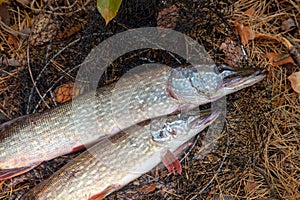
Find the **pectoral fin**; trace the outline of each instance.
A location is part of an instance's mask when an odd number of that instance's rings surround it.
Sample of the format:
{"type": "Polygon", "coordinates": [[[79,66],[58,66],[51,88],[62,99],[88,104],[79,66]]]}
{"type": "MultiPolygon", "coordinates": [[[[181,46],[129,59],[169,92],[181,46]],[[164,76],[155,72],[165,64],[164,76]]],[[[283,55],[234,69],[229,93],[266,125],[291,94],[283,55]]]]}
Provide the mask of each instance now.
{"type": "Polygon", "coordinates": [[[3,180],[5,180],[22,174],[25,173],[30,170],[34,168],[40,164],[40,162],[36,163],[35,163],[29,166],[17,168],[7,169],[1,169],[0,172],[0,181],[3,180]]]}
{"type": "Polygon", "coordinates": [[[164,165],[165,165],[169,172],[175,174],[176,170],[178,174],[181,174],[182,170],[182,168],[180,162],[176,156],[168,149],[167,151],[166,149],[166,152],[162,154],[162,158],[161,158],[164,165]]]}
{"type": "Polygon", "coordinates": [[[86,146],[84,145],[79,145],[81,146],[77,146],[72,149],[70,153],[73,153],[86,149],[86,146]]]}
{"type": "Polygon", "coordinates": [[[101,200],[105,198],[103,197],[105,197],[112,192],[117,190],[121,188],[121,186],[117,184],[115,185],[113,185],[109,186],[101,192],[97,194],[94,195],[87,200],[101,200]]]}

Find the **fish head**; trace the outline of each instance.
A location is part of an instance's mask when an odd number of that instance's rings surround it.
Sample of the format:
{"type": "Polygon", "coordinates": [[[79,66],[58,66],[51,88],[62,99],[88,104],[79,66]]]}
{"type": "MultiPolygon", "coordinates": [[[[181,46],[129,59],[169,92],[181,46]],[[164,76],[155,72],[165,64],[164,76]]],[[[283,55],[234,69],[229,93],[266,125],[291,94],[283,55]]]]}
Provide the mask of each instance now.
{"type": "Polygon", "coordinates": [[[266,76],[266,72],[262,69],[246,68],[235,68],[224,65],[218,65],[202,66],[191,66],[184,68],[176,68],[172,69],[171,74],[168,80],[167,86],[169,94],[183,103],[190,103],[200,105],[214,101],[228,94],[235,92],[244,88],[252,85],[262,80],[266,76]]]}
{"type": "Polygon", "coordinates": [[[174,145],[175,142],[179,143],[179,146],[183,144],[197,134],[203,130],[211,124],[219,115],[221,111],[217,111],[211,112],[209,108],[209,110],[201,111],[202,112],[197,111],[193,111],[188,113],[185,113],[183,117],[181,114],[173,116],[169,116],[165,122],[163,123],[162,128],[152,132],[152,140],[158,144],[164,145],[166,147],[174,145]]]}

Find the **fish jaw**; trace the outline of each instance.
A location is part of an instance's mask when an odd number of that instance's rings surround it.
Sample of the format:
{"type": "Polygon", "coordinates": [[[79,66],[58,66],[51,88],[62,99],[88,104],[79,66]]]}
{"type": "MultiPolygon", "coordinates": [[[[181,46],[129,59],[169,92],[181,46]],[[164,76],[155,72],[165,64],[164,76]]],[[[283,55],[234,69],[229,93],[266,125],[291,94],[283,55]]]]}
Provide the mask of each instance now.
{"type": "Polygon", "coordinates": [[[224,75],[223,82],[223,88],[224,92],[222,92],[226,95],[237,91],[255,84],[261,81],[265,78],[267,74],[265,70],[261,69],[254,69],[248,68],[250,69],[238,69],[234,71],[232,71],[226,75],[224,75]]]}
{"type": "Polygon", "coordinates": [[[242,89],[250,86],[262,80],[266,77],[266,71],[261,69],[247,68],[235,68],[224,65],[211,65],[209,66],[190,66],[187,68],[177,68],[173,69],[167,83],[167,90],[170,95],[179,101],[183,105],[191,104],[196,105],[202,105],[216,100],[226,95],[233,93],[242,89]]]}
{"type": "Polygon", "coordinates": [[[204,129],[212,123],[217,119],[221,112],[222,111],[217,110],[213,112],[212,112],[208,109],[209,110],[201,111],[201,115],[192,120],[188,122],[187,126],[192,130],[196,129],[197,131],[201,130],[200,131],[204,129]]]}

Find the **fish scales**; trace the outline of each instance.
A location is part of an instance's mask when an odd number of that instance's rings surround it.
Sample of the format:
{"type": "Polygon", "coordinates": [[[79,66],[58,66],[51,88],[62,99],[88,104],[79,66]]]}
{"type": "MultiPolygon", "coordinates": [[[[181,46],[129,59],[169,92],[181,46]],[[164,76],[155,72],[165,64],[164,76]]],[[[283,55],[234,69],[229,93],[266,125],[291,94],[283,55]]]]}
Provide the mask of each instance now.
{"type": "Polygon", "coordinates": [[[88,145],[140,122],[149,119],[173,113],[179,110],[187,111],[200,105],[214,101],[226,95],[254,84],[263,79],[267,75],[261,69],[243,69],[231,68],[227,66],[221,66],[209,65],[203,71],[203,66],[199,68],[192,67],[172,69],[166,66],[152,67],[148,69],[129,76],[125,80],[121,79],[114,85],[104,86],[97,91],[96,95],[90,94],[83,95],[70,102],[57,107],[40,114],[29,115],[13,121],[4,124],[0,126],[3,130],[0,134],[0,180],[4,180],[23,173],[29,170],[42,162],[77,150],[84,145],[88,145]]]}
{"type": "MultiPolygon", "coordinates": [[[[36,193],[33,195],[37,199],[87,199],[91,196],[80,196],[87,193],[79,189],[83,187],[85,191],[88,191],[92,194],[96,194],[100,191],[105,189],[111,185],[114,185],[116,181],[121,179],[129,173],[134,171],[136,163],[143,163],[147,158],[153,154],[153,150],[149,150],[156,147],[152,144],[148,144],[144,145],[145,140],[142,133],[135,132],[141,136],[134,135],[134,137],[126,138],[128,144],[122,146],[122,141],[117,141],[117,143],[108,143],[104,146],[102,142],[98,148],[94,149],[98,155],[101,155],[101,162],[94,157],[92,153],[88,151],[80,155],[64,168],[65,170],[59,170],[63,171],[57,175],[46,184],[44,183],[40,188],[48,188],[45,190],[37,188],[34,189],[42,194],[36,193]],[[128,146],[132,142],[140,147],[134,151],[128,146]],[[136,156],[136,151],[144,153],[142,155],[136,156]],[[58,188],[58,186],[63,184],[64,188],[58,188]],[[117,151],[114,151],[115,147],[117,151]],[[125,158],[131,158],[129,160],[125,158]],[[56,191],[52,191],[56,188],[56,191]],[[146,151],[142,150],[149,149],[146,151]]],[[[32,198],[32,195],[28,199],[32,198]]]]}
{"type": "MultiPolygon", "coordinates": [[[[72,102],[67,103],[45,112],[42,114],[36,114],[27,116],[23,119],[0,134],[0,169],[16,167],[21,167],[29,165],[34,162],[38,162],[50,159],[71,152],[73,148],[92,141],[103,135],[113,134],[119,131],[119,126],[115,121],[119,114],[125,113],[123,105],[127,95],[131,95],[132,102],[126,110],[133,111],[138,114],[132,120],[127,122],[127,126],[133,125],[145,119],[145,114],[154,115],[147,117],[152,117],[161,114],[154,111],[155,107],[163,109],[167,112],[178,104],[174,99],[166,97],[165,88],[161,87],[147,94],[152,96],[147,98],[146,94],[143,95],[144,101],[134,105],[136,96],[138,96],[144,91],[135,90],[131,90],[133,84],[137,84],[132,80],[118,90],[122,90],[122,95],[115,97],[114,101],[118,101],[113,105],[114,107],[112,112],[112,103],[111,95],[114,85],[102,87],[96,94],[96,102],[95,107],[88,103],[92,101],[90,94],[78,98],[76,105],[77,106],[76,111],[81,114],[74,117],[74,107],[72,111],[72,102]],[[87,125],[92,123],[97,122],[98,128],[102,131],[96,135],[89,135],[89,140],[84,141],[86,134],[87,125]],[[157,97],[157,101],[147,101],[153,99],[152,95],[157,97]],[[152,107],[151,112],[147,112],[149,107],[152,107]],[[18,159],[13,158],[18,156],[18,159]],[[86,121],[91,123],[84,123],[86,121]]],[[[155,81],[160,82],[166,82],[167,74],[170,71],[163,67],[161,68],[156,68],[147,73],[147,78],[138,81],[142,86],[141,90],[144,90],[148,85],[141,83],[140,81],[147,83],[155,81]]]]}
{"type": "MultiPolygon", "coordinates": [[[[179,116],[165,117],[159,119],[171,123],[172,135],[174,137],[162,143],[157,143],[153,138],[153,134],[156,130],[151,129],[157,122],[151,123],[142,127],[138,126],[134,126],[126,130],[122,136],[115,139],[107,139],[97,144],[74,159],[67,164],[61,169],[49,178],[34,188],[23,197],[23,200],[32,199],[36,199],[41,200],[45,199],[50,200],[55,199],[59,200],[72,199],[88,199],[102,192],[103,197],[127,184],[144,173],[149,171],[161,162],[161,156],[166,148],[173,152],[182,145],[210,124],[216,119],[217,114],[205,115],[201,116],[198,114],[195,116],[190,116],[188,120],[181,120],[179,116]],[[198,127],[190,128],[190,119],[199,120],[198,127]]],[[[163,124],[157,131],[165,130],[163,124]]]]}

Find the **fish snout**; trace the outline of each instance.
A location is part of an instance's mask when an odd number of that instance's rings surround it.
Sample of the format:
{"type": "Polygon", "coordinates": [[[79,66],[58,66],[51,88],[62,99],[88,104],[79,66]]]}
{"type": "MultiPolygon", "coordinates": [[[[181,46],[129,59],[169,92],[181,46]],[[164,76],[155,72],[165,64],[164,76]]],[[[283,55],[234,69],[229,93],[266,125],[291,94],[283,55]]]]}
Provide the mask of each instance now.
{"type": "Polygon", "coordinates": [[[223,80],[223,86],[225,89],[229,89],[229,87],[232,91],[230,93],[244,88],[254,84],[260,81],[265,78],[267,74],[267,70],[262,68],[238,68],[230,67],[225,65],[221,65],[216,67],[220,74],[223,80]]]}

